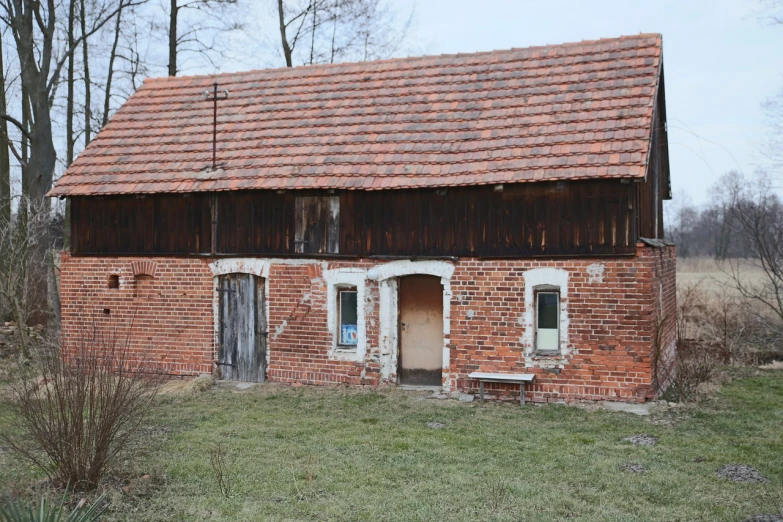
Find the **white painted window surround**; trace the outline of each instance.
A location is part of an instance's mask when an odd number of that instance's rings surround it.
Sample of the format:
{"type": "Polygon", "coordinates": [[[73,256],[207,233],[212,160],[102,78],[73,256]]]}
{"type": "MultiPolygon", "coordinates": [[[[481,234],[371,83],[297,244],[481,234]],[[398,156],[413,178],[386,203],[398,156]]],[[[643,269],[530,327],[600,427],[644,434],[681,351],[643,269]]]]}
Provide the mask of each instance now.
{"type": "Polygon", "coordinates": [[[554,354],[550,352],[552,356],[560,357],[568,354],[569,323],[568,306],[568,283],[569,275],[568,271],[556,268],[538,268],[523,272],[525,295],[525,304],[523,320],[524,333],[522,339],[525,355],[530,356],[536,354],[537,311],[536,292],[557,292],[559,296],[559,306],[558,329],[559,344],[558,349],[554,354]]]}
{"type": "Polygon", "coordinates": [[[323,278],[327,286],[327,317],[331,340],[331,345],[328,356],[332,359],[362,362],[366,354],[367,339],[366,330],[366,311],[365,313],[367,271],[360,268],[349,267],[323,271],[323,278]],[[339,344],[340,326],[338,299],[339,288],[355,287],[357,295],[357,325],[358,341],[355,346],[343,346],[339,344]]]}

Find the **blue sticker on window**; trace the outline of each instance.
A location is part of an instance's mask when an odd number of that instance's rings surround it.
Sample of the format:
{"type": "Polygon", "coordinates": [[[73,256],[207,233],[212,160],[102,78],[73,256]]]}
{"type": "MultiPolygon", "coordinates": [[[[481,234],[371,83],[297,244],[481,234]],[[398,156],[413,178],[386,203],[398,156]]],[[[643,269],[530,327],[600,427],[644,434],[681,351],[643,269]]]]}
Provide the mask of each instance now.
{"type": "Polygon", "coordinates": [[[342,324],[341,327],[340,340],[340,344],[347,345],[358,345],[358,332],[357,325],[349,324],[342,324]]]}

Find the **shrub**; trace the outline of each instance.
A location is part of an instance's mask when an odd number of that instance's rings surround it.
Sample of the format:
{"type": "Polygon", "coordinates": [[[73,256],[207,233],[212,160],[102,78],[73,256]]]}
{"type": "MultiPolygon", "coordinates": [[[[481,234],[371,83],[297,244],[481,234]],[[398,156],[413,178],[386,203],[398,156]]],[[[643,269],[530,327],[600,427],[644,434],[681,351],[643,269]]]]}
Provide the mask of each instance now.
{"type": "Polygon", "coordinates": [[[134,435],[149,411],[157,391],[161,375],[152,372],[145,360],[133,360],[127,347],[131,328],[126,328],[125,337],[120,337],[121,329],[102,327],[94,322],[91,327],[82,329],[72,340],[52,344],[36,356],[32,365],[11,388],[11,407],[21,425],[21,436],[0,435],[12,451],[36,465],[52,479],[80,488],[89,489],[95,488],[108,466],[134,435]]]}

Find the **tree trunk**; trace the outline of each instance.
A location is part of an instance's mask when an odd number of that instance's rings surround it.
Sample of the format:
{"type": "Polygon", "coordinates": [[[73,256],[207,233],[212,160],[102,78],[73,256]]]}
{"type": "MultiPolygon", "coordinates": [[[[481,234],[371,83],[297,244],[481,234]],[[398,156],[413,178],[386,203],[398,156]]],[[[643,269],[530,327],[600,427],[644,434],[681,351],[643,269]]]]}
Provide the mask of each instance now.
{"type": "Polygon", "coordinates": [[[121,24],[122,4],[117,14],[114,38],[110,54],[108,66],[106,85],[104,101],[104,108],[102,118],[101,127],[105,126],[108,122],[110,109],[112,83],[114,68],[114,63],[116,58],[118,43],[121,31],[121,24]]]}
{"type": "Polygon", "coordinates": [[[16,296],[12,298],[14,310],[13,311],[15,320],[17,324],[17,328],[20,342],[21,356],[25,359],[29,359],[29,344],[27,336],[26,324],[23,320],[21,309],[21,306],[16,296]]]}
{"type": "MultiPolygon", "coordinates": [[[[8,126],[6,120],[0,118],[0,228],[6,226],[11,220],[10,163],[8,137],[8,126]]],[[[0,37],[0,114],[7,114],[6,104],[5,85],[2,40],[0,37]]]]}
{"type": "Polygon", "coordinates": [[[83,53],[83,64],[85,91],[84,126],[85,149],[91,141],[91,86],[89,66],[89,60],[88,41],[86,27],[86,20],[87,14],[85,8],[85,2],[82,0],[80,1],[81,13],[81,29],[83,37],[82,45],[83,53]]]}
{"type": "Polygon", "coordinates": [[[313,10],[311,30],[311,42],[310,61],[310,65],[314,65],[315,53],[314,49],[315,45],[315,40],[317,24],[317,4],[316,0],[313,0],[311,5],[313,10]]]}
{"type": "Polygon", "coordinates": [[[177,72],[177,23],[178,11],[177,0],[171,0],[170,7],[169,45],[169,53],[168,76],[176,76],[177,72]]]}
{"type": "MultiPolygon", "coordinates": [[[[74,158],[74,132],[73,128],[74,104],[74,53],[71,53],[68,58],[67,85],[66,114],[66,167],[70,166],[74,158]]],[[[68,24],[68,45],[71,50],[74,44],[75,0],[71,0],[69,5],[68,24]]]]}
{"type": "MultiPolygon", "coordinates": [[[[66,115],[66,169],[73,162],[74,156],[74,131],[73,127],[74,107],[74,53],[70,53],[68,59],[67,86],[66,115]]],[[[75,0],[71,0],[69,4],[68,23],[68,48],[73,50],[74,46],[75,0]]],[[[65,205],[64,228],[63,232],[64,246],[66,250],[70,248],[70,200],[67,200],[65,205]]]]}
{"type": "Polygon", "coordinates": [[[286,34],[286,26],[284,18],[284,13],[283,0],[278,0],[279,25],[281,36],[282,46],[285,57],[287,67],[293,67],[292,62],[292,51],[289,45],[286,34]]]}
{"type": "Polygon", "coordinates": [[[35,123],[30,130],[30,147],[31,153],[26,173],[29,196],[34,206],[44,208],[48,207],[44,196],[52,185],[56,159],[56,152],[53,141],[51,116],[46,91],[42,89],[30,94],[32,116],[35,123]]]}

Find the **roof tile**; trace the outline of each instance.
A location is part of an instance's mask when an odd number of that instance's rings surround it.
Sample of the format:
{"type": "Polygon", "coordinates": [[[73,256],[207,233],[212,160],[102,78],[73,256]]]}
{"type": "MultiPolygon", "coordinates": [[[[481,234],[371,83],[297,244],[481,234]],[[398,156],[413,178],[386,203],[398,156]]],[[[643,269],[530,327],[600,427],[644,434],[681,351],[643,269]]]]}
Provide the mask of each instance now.
{"type": "Polygon", "coordinates": [[[313,188],[364,189],[428,187],[549,180],[644,176],[663,39],[655,33],[628,37],[524,49],[234,73],[218,75],[148,79],[107,124],[49,192],[54,196],[254,189],[313,188]],[[231,94],[218,104],[218,170],[212,170],[212,103],[203,96],[215,81],[231,94]]]}

